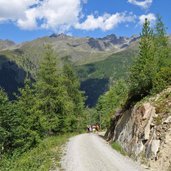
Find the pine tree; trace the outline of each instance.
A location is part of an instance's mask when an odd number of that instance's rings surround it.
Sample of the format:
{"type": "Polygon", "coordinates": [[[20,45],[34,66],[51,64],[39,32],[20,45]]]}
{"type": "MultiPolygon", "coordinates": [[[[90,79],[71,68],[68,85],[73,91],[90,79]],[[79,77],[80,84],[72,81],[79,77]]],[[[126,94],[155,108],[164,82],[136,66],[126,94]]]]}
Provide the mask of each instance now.
{"type": "Polygon", "coordinates": [[[158,57],[158,70],[160,70],[160,68],[167,65],[167,59],[169,56],[169,42],[164,23],[162,22],[162,18],[159,16],[158,16],[155,27],[155,54],[157,59],[158,57]]]}
{"type": "Polygon", "coordinates": [[[141,37],[139,45],[139,49],[140,49],[138,58],[137,59],[133,65],[131,69],[130,79],[131,83],[131,96],[137,94],[141,97],[142,97],[150,93],[150,91],[152,88],[152,78],[154,77],[156,70],[156,60],[154,54],[154,36],[153,31],[150,26],[150,22],[146,19],[142,30],[141,37]]]}
{"type": "Polygon", "coordinates": [[[11,120],[9,116],[10,115],[9,112],[9,107],[10,107],[7,95],[6,95],[2,89],[0,89],[0,155],[5,149],[6,151],[6,149],[8,145],[8,139],[10,136],[10,130],[9,125],[11,120]]]}
{"type": "Polygon", "coordinates": [[[45,117],[47,122],[46,127],[47,131],[53,133],[65,132],[68,125],[67,119],[70,114],[73,110],[73,104],[68,94],[63,82],[63,78],[62,74],[58,68],[57,70],[57,60],[51,47],[47,46],[45,51],[45,55],[43,60],[40,66],[36,86],[37,92],[37,96],[39,100],[40,109],[45,117]]]}
{"type": "Polygon", "coordinates": [[[24,151],[31,147],[35,146],[40,140],[44,133],[43,122],[44,119],[41,112],[38,108],[37,100],[35,94],[35,90],[32,86],[31,88],[31,81],[30,81],[26,79],[24,88],[19,89],[20,95],[21,96],[18,96],[16,102],[15,100],[14,106],[16,113],[17,116],[21,121],[18,126],[16,131],[14,132],[15,136],[15,138],[14,142],[15,147],[19,147],[23,150],[20,151],[24,151]]]}
{"type": "Polygon", "coordinates": [[[71,65],[69,64],[65,64],[63,68],[63,72],[65,83],[65,87],[66,85],[67,92],[70,98],[71,98],[74,105],[73,114],[71,118],[72,128],[72,130],[76,130],[80,128],[82,126],[80,125],[83,113],[84,105],[84,101],[83,92],[80,91],[80,83],[71,65]]]}
{"type": "Polygon", "coordinates": [[[128,88],[124,80],[118,80],[114,85],[109,88],[111,89],[104,94],[105,95],[100,96],[100,97],[96,106],[98,113],[102,113],[99,115],[101,115],[99,119],[97,120],[101,120],[101,124],[102,128],[106,128],[108,125],[111,118],[115,113],[118,109],[120,109],[125,102],[126,102],[128,93],[128,88]]]}
{"type": "Polygon", "coordinates": [[[169,42],[165,26],[160,16],[158,16],[155,27],[155,57],[157,60],[157,70],[155,75],[153,79],[153,88],[152,92],[155,93],[162,91],[165,88],[169,85],[171,84],[171,79],[170,81],[171,75],[171,64],[169,63],[170,53],[169,42]]]}

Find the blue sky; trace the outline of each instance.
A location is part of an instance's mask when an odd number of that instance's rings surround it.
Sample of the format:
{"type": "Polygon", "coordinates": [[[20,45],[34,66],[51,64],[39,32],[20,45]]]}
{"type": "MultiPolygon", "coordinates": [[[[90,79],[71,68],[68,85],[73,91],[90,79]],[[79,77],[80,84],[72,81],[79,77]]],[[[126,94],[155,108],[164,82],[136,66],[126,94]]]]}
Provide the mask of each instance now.
{"type": "Polygon", "coordinates": [[[9,39],[18,42],[30,41],[36,38],[49,35],[53,33],[64,33],[75,36],[83,37],[87,36],[94,37],[101,37],[105,36],[109,34],[115,34],[119,36],[130,36],[134,34],[139,34],[141,30],[142,24],[146,16],[153,24],[156,19],[156,15],[159,14],[162,16],[164,22],[168,29],[168,33],[171,34],[171,14],[170,10],[171,6],[171,0],[102,0],[9,0],[11,1],[4,0],[0,0],[0,39],[9,39]]]}

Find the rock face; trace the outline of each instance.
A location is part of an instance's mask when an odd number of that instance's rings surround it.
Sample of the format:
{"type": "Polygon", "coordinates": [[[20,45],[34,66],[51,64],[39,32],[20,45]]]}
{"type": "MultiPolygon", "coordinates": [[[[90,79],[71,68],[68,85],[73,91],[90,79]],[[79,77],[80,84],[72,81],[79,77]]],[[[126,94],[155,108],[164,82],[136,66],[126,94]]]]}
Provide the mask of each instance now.
{"type": "Polygon", "coordinates": [[[0,38],[0,50],[4,50],[8,48],[12,47],[16,44],[12,41],[8,40],[1,40],[0,38]]]}
{"type": "Polygon", "coordinates": [[[124,112],[120,111],[116,114],[114,118],[112,118],[110,127],[105,135],[107,140],[116,141],[120,143],[122,147],[126,150],[128,154],[134,157],[135,159],[143,161],[153,170],[158,171],[168,171],[171,166],[171,149],[170,151],[171,145],[171,88],[168,89],[157,95],[156,97],[150,98],[148,100],[137,103],[133,108],[129,110],[124,112]]]}

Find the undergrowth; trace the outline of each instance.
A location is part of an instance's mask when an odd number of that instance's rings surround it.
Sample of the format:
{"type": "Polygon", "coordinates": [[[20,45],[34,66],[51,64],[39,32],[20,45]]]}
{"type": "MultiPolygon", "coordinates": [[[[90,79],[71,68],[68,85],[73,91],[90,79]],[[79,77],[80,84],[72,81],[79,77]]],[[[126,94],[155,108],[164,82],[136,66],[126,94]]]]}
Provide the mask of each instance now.
{"type": "Polygon", "coordinates": [[[116,142],[113,142],[111,145],[113,149],[114,149],[121,154],[125,156],[127,155],[126,151],[122,148],[120,144],[116,142]]]}
{"type": "Polygon", "coordinates": [[[36,147],[20,155],[17,154],[17,150],[12,156],[1,156],[0,165],[0,170],[3,171],[46,171],[53,170],[58,167],[59,167],[59,163],[61,155],[61,146],[67,142],[68,138],[72,136],[73,135],[70,134],[66,135],[49,137],[45,139],[36,147]]]}

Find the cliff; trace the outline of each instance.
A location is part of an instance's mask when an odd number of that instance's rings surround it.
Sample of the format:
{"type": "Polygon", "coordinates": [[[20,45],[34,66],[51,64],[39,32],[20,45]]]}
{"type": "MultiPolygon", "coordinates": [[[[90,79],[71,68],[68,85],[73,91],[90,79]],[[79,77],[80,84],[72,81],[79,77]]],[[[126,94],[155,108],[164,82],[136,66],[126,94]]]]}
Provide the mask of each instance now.
{"type": "Polygon", "coordinates": [[[158,94],[156,96],[144,99],[136,104],[134,107],[126,111],[118,111],[115,115],[111,120],[110,128],[107,131],[105,136],[108,141],[117,141],[126,151],[129,155],[138,160],[142,162],[152,170],[159,171],[167,171],[171,170],[171,149],[170,151],[171,145],[171,87],[158,94]]]}

